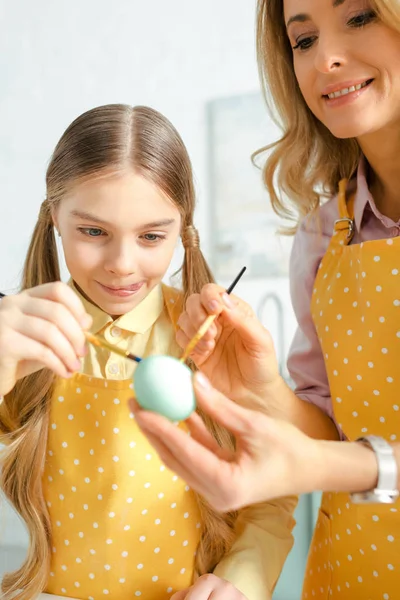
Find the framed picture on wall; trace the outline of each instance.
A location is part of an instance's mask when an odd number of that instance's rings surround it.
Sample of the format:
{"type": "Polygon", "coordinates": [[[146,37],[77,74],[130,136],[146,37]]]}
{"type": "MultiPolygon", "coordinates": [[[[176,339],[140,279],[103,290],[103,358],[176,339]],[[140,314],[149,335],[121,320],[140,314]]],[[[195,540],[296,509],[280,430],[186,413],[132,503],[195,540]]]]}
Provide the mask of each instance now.
{"type": "MultiPolygon", "coordinates": [[[[254,151],[278,139],[281,133],[269,116],[261,93],[257,92],[237,96],[213,100],[208,105],[207,110],[208,118],[211,213],[212,265],[217,280],[231,280],[245,263],[248,268],[248,277],[259,278],[287,276],[292,238],[277,233],[283,222],[272,209],[267,191],[263,184],[261,169],[252,163],[251,156],[254,151]]],[[[262,158],[258,156],[257,163],[262,164],[262,158]]]]}

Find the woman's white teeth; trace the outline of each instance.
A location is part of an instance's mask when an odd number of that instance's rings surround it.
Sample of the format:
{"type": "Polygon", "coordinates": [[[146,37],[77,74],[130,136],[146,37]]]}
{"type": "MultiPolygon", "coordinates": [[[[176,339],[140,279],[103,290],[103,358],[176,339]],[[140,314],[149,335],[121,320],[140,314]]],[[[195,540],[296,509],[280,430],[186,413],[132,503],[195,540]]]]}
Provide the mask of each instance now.
{"type": "Polygon", "coordinates": [[[365,83],[355,85],[348,88],[345,88],[341,90],[328,94],[329,99],[333,99],[344,95],[347,95],[348,93],[356,91],[366,86],[368,82],[363,82],[365,83]]]}

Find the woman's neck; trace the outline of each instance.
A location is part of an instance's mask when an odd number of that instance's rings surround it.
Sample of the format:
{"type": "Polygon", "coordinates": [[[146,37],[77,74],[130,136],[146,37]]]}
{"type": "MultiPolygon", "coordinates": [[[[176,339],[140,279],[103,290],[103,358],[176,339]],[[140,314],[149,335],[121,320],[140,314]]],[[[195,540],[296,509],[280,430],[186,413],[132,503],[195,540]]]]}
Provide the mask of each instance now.
{"type": "Polygon", "coordinates": [[[358,140],[363,153],[368,161],[369,167],[368,180],[369,188],[379,211],[384,215],[390,218],[395,222],[400,220],[400,128],[394,128],[390,130],[386,129],[370,135],[358,140]]]}

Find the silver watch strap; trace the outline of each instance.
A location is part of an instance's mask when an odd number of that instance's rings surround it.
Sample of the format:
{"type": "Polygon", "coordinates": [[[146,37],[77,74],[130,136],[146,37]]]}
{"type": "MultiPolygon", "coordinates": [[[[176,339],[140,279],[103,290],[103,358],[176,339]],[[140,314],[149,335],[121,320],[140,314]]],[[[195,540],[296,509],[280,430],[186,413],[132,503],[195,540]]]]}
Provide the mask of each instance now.
{"type": "Polygon", "coordinates": [[[393,491],[397,490],[398,469],[392,446],[385,440],[381,437],[372,435],[368,435],[358,439],[357,441],[360,442],[367,443],[375,453],[378,461],[378,479],[377,490],[393,491]]]}

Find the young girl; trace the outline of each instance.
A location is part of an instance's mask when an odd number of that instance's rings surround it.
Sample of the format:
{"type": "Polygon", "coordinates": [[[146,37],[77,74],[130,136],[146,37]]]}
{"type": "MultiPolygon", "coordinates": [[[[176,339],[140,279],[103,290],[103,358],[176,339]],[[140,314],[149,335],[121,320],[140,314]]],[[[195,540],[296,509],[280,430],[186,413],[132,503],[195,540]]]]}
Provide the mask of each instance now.
{"type": "MultiPolygon", "coordinates": [[[[389,502],[397,496],[400,418],[398,391],[399,320],[400,142],[400,4],[386,0],[258,0],[258,49],[261,73],[282,119],[283,133],[265,164],[264,177],[276,210],[305,215],[295,237],[291,265],[291,292],[299,326],[289,357],[289,368],[297,389],[292,393],[279,376],[270,338],[243,303],[231,307],[221,304],[220,289],[207,285],[201,295],[190,300],[180,322],[179,342],[182,346],[209,312],[225,311],[192,356],[195,362],[218,389],[238,402],[250,394],[263,398],[270,415],[290,421],[313,438],[349,441],[315,445],[293,429],[240,413],[219,420],[239,434],[240,449],[247,439],[247,456],[260,457],[262,423],[265,428],[272,458],[280,447],[280,461],[274,464],[290,479],[282,481],[276,468],[260,471],[258,490],[252,489],[250,479],[238,477],[234,484],[243,486],[235,499],[213,504],[232,507],[276,494],[320,488],[340,492],[324,494],[310,553],[303,593],[303,599],[398,599],[398,573],[400,550],[400,524],[398,508],[389,502]],[[371,434],[380,437],[380,481],[375,457],[368,445],[375,444],[374,438],[362,442],[367,448],[354,441],[371,434]],[[268,494],[260,494],[264,476],[277,477],[268,494]],[[370,504],[359,506],[360,498],[343,492],[365,492],[370,504]],[[320,206],[320,192],[333,198],[320,206]],[[386,480],[387,490],[374,490],[386,480]],[[296,459],[287,470],[288,457],[296,459]]],[[[225,472],[209,462],[201,480],[187,479],[199,491],[208,483],[208,499],[212,499],[212,482],[225,472]]],[[[162,456],[180,475],[190,475],[159,440],[162,456]]],[[[174,448],[181,436],[175,435],[169,449],[174,448]]],[[[165,423],[163,434],[174,436],[165,423]]],[[[219,415],[227,408],[219,404],[219,415]]],[[[204,444],[208,439],[196,433],[204,444]]],[[[185,456],[182,442],[179,456],[185,456]]],[[[159,434],[158,425],[150,431],[159,434]]]]}
{"type": "MultiPolygon", "coordinates": [[[[117,600],[141,596],[144,600],[183,599],[190,593],[197,599],[264,600],[274,585],[291,544],[292,512],[295,500],[257,506],[238,513],[219,514],[162,465],[128,413],[127,400],[131,395],[135,364],[94,346],[85,348],[84,329],[104,337],[109,342],[142,358],[152,353],[182,355],[175,341],[176,324],[184,300],[213,279],[199,248],[199,237],[193,225],[195,198],[190,160],[179,134],[164,117],[150,108],[109,105],[90,110],[74,121],[60,139],[47,169],[47,196],[42,205],[25,264],[21,293],[0,301],[0,393],[5,396],[0,408],[1,440],[8,445],[2,464],[2,489],[26,523],[31,538],[27,559],[18,571],[3,578],[4,598],[32,599],[39,591],[82,599],[106,597],[117,600]],[[184,246],[183,293],[161,284],[180,235],[184,246]],[[68,285],[60,282],[54,228],[60,236],[71,280],[68,285]],[[285,525],[268,530],[270,514],[285,515],[285,525]]],[[[206,418],[207,426],[222,446],[233,447],[230,435],[206,418]]]]}

